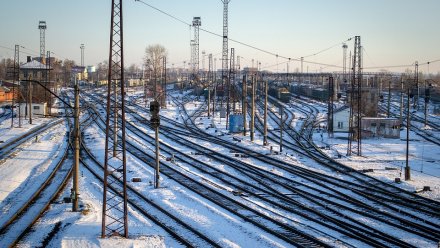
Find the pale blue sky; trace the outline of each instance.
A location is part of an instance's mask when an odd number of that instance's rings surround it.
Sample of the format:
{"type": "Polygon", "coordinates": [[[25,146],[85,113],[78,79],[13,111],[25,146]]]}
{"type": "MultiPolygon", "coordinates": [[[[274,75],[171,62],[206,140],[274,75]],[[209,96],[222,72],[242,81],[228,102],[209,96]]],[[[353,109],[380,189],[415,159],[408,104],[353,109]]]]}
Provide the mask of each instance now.
{"type": "MultiPolygon", "coordinates": [[[[364,48],[364,67],[412,64],[416,59],[421,63],[440,59],[440,34],[438,26],[440,22],[440,0],[277,0],[272,1],[252,0],[231,0],[229,4],[229,37],[254,46],[286,57],[297,58],[315,53],[323,49],[336,45],[327,51],[318,55],[309,57],[305,60],[342,66],[342,47],[337,44],[359,34],[364,48]]],[[[60,56],[80,62],[80,44],[85,43],[85,64],[96,64],[108,58],[111,0],[0,0],[0,57],[13,57],[13,52],[2,47],[13,47],[16,43],[38,53],[39,39],[38,20],[47,21],[46,40],[46,49],[54,52],[60,56]]],[[[124,0],[124,26],[125,62],[127,66],[132,63],[141,64],[146,45],[158,43],[164,45],[169,51],[169,63],[179,66],[190,58],[190,31],[187,26],[135,0],[124,0]]],[[[203,28],[222,35],[222,16],[223,8],[221,0],[142,0],[189,23],[194,16],[201,16],[203,28]]],[[[237,55],[243,56],[242,66],[250,66],[252,59],[261,61],[263,68],[277,63],[276,58],[233,42],[229,42],[229,48],[234,47],[237,55]]],[[[217,67],[221,66],[220,62],[222,43],[222,39],[200,30],[200,51],[205,50],[207,54],[212,53],[218,58],[217,67]]],[[[304,71],[309,67],[309,71],[335,71],[341,69],[309,64],[304,64],[304,71]]],[[[440,72],[440,61],[429,65],[430,72],[440,72]]],[[[290,71],[300,67],[298,62],[291,62],[290,71]]],[[[349,50],[353,50],[353,41],[347,43],[349,50]]],[[[389,69],[393,71],[403,71],[406,67],[389,69]]],[[[278,67],[279,72],[285,70],[285,64],[278,67]]],[[[419,70],[427,71],[428,67],[424,64],[419,70]]],[[[269,69],[277,70],[276,66],[269,69]]]]}

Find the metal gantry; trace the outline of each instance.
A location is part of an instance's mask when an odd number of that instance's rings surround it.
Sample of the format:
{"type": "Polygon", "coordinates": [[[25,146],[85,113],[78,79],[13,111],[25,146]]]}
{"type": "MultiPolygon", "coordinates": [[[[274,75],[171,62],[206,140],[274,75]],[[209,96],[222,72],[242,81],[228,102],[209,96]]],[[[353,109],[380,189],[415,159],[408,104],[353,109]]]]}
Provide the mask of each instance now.
{"type": "Polygon", "coordinates": [[[349,131],[348,143],[347,150],[347,155],[351,156],[354,150],[355,154],[361,157],[361,143],[362,145],[361,138],[361,128],[362,108],[361,104],[362,92],[362,81],[361,48],[361,43],[360,36],[355,36],[354,52],[353,56],[352,79],[351,85],[350,104],[349,131]],[[353,141],[356,141],[356,144],[353,144],[353,141]]]}
{"type": "Polygon", "coordinates": [[[124,74],[123,41],[123,15],[122,0],[112,0],[111,16],[110,43],[108,77],[108,89],[106,111],[106,133],[105,150],[104,173],[103,205],[102,218],[102,230],[101,237],[118,236],[128,237],[126,174],[125,124],[124,74]],[[117,189],[116,191],[111,190],[110,187],[117,189]]]}

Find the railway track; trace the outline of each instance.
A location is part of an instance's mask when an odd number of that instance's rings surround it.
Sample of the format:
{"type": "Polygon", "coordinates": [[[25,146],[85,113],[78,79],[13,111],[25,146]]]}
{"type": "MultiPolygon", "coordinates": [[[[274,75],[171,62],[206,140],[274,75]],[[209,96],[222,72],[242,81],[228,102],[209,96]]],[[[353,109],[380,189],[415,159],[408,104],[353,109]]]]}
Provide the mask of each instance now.
{"type": "MultiPolygon", "coordinates": [[[[422,222],[426,221],[424,219],[420,219],[416,217],[415,219],[420,221],[422,222]]],[[[434,235],[435,239],[434,237],[434,241],[438,239],[438,235],[436,238],[435,236],[437,235],[434,235]]],[[[401,225],[400,226],[401,228],[405,228],[405,226],[401,225]]],[[[438,225],[434,224],[434,227],[435,225],[437,229],[438,227],[438,225]]],[[[360,194],[362,192],[358,190],[360,194]]],[[[436,231],[437,230],[434,230],[434,234],[436,231]]],[[[423,237],[423,230],[421,234],[422,234],[423,237]]],[[[422,230],[424,229],[422,226],[422,230]]],[[[411,226],[408,222],[407,224],[409,224],[411,226]]],[[[414,225],[417,226],[417,225],[418,224],[414,225]]],[[[431,232],[433,231],[432,229],[431,232]]],[[[364,195],[366,195],[365,193],[364,195]]],[[[349,199],[348,197],[347,199],[349,199]]],[[[395,218],[394,216],[393,218],[395,218]]]]}
{"type": "Polygon", "coordinates": [[[56,119],[56,120],[40,125],[37,127],[30,130],[30,131],[16,137],[12,139],[10,139],[5,142],[0,144],[0,160],[6,158],[8,155],[10,153],[19,146],[24,143],[34,138],[49,129],[63,122],[63,119],[56,119]]]}
{"type": "MultiPolygon", "coordinates": [[[[437,240],[437,238],[434,238],[434,240],[437,240]]],[[[424,236],[422,232],[421,234],[423,236],[424,236]]],[[[205,156],[207,155],[206,153],[205,156]]],[[[291,183],[293,182],[288,182],[291,183]]],[[[237,163],[236,161],[235,163],[237,163]]],[[[266,181],[266,183],[267,183],[267,182],[266,181]]],[[[287,182],[286,181],[286,183],[287,183],[287,182]]],[[[327,204],[328,204],[328,203],[327,202],[327,204]]],[[[373,215],[373,217],[374,217],[374,216],[373,215]]],[[[402,226],[401,225],[401,227],[402,227],[402,226]]],[[[422,228],[423,230],[423,227],[422,228]]],[[[431,231],[432,233],[432,230],[431,231]]],[[[420,235],[420,232],[419,233],[420,235]]]]}
{"type": "MultiPolygon", "coordinates": [[[[289,243],[302,246],[313,247],[327,247],[326,244],[314,238],[302,233],[288,225],[264,215],[237,200],[230,196],[226,196],[211,187],[211,185],[207,185],[198,181],[176,169],[172,164],[163,163],[161,169],[161,173],[173,179],[187,188],[202,196],[250,223],[283,240],[289,243]]],[[[154,158],[153,154],[146,154],[144,149],[141,149],[127,141],[126,146],[128,151],[139,159],[147,164],[149,164],[154,158]]],[[[130,130],[129,125],[127,125],[128,130],[130,130]]]]}
{"type": "MultiPolygon", "coordinates": [[[[395,216],[390,217],[383,213],[380,213],[380,217],[379,220],[387,224],[407,231],[407,232],[416,234],[420,236],[420,237],[424,237],[430,240],[435,241],[439,239],[437,235],[432,233],[425,235],[423,233],[424,230],[429,230],[429,227],[425,227],[422,225],[417,225],[417,223],[413,223],[410,221],[403,219],[396,218],[395,216]],[[412,227],[406,229],[399,223],[402,221],[402,223],[409,222],[407,223],[412,227]],[[392,218],[392,220],[387,220],[387,218],[392,218]]],[[[311,198],[307,199],[309,201],[313,201],[317,205],[321,204],[321,208],[325,210],[330,205],[334,206],[333,215],[334,213],[337,217],[337,211],[336,210],[338,207],[344,209],[343,204],[338,205],[337,202],[331,202],[325,201],[325,197],[339,198],[334,195],[332,195],[327,192],[326,196],[324,193],[327,189],[328,191],[330,187],[325,188],[325,187],[321,185],[324,189],[318,190],[314,189],[320,194],[324,194],[323,196],[323,197],[316,199],[315,200],[311,198]],[[317,201],[321,201],[321,203],[317,203],[317,201]]],[[[390,244],[392,244],[402,246],[406,246],[410,247],[411,245],[405,243],[395,239],[391,237],[385,233],[384,236],[388,236],[386,239],[381,241],[384,242],[390,242],[390,244]]],[[[368,212],[374,212],[374,207],[369,206],[365,204],[364,205],[364,206],[358,210],[357,209],[358,214],[361,214],[360,211],[365,211],[366,208],[368,212]]],[[[253,186],[248,185],[245,184],[247,183],[240,182],[241,184],[242,185],[246,185],[242,187],[243,191],[252,194],[256,192],[256,190],[251,191],[247,190],[253,186]]],[[[351,196],[340,196],[339,200],[342,204],[342,202],[347,202],[350,197],[351,196]]],[[[187,125],[194,120],[194,116],[193,118],[189,118],[189,116],[186,116],[188,117],[183,119],[186,120],[187,125]]],[[[277,191],[272,189],[272,192],[266,190],[265,194],[267,195],[271,195],[272,198],[275,191],[276,192],[277,191]]],[[[223,183],[226,183],[224,182],[232,179],[228,176],[225,176],[225,175],[224,171],[222,177],[224,177],[224,179],[223,183]]],[[[259,176],[254,176],[253,181],[254,179],[257,183],[259,181],[254,178],[262,176],[258,175],[255,171],[251,173],[248,173],[249,175],[254,174],[259,176]]],[[[195,164],[194,159],[186,158],[180,160],[190,160],[192,165],[194,165],[195,164]]],[[[135,122],[139,123],[143,123],[147,122],[146,120],[142,120],[136,119],[135,122]]],[[[281,182],[285,184],[287,184],[286,185],[290,183],[290,184],[294,183],[294,182],[287,180],[281,182]]],[[[362,237],[362,233],[358,233],[359,236],[353,238],[357,239],[362,240],[361,235],[362,237]]],[[[374,244],[374,242],[379,242],[373,240],[375,239],[371,238],[370,237],[370,244],[374,244]]],[[[360,207],[355,204],[359,204],[362,204],[358,201],[357,203],[356,202],[352,204],[358,208],[360,207]]],[[[284,195],[284,201],[289,202],[287,203],[292,204],[284,195]]],[[[297,195],[301,194],[297,192],[293,191],[295,190],[289,189],[293,192],[297,195]]],[[[372,213],[371,215],[367,217],[375,219],[373,214],[372,213]]],[[[240,184],[237,184],[233,187],[237,188],[241,189],[240,186],[236,187],[240,184]]],[[[279,180],[280,178],[275,176],[273,180],[279,180]]],[[[260,180],[259,183],[262,184],[267,181],[260,180]]],[[[351,208],[349,211],[353,211],[356,212],[356,209],[351,208]]],[[[203,112],[204,111],[195,111],[197,112],[194,112],[199,114],[203,112]]],[[[305,191],[304,195],[310,194],[310,192],[305,191]]],[[[210,140],[214,142],[218,142],[222,143],[218,140],[210,140]]],[[[189,129],[195,129],[197,128],[191,127],[186,127],[189,129]]],[[[314,175],[309,175],[309,178],[313,178],[314,175]]],[[[264,190],[258,189],[260,192],[264,192],[264,190]]],[[[246,174],[242,172],[244,171],[240,171],[241,174],[246,174]]],[[[217,174],[221,174],[221,172],[217,172],[217,174]]],[[[221,177],[217,179],[221,181],[221,177]]],[[[366,243],[368,243],[368,239],[366,239],[366,243]]],[[[210,151],[211,155],[214,152],[210,151]]],[[[277,207],[283,208],[278,205],[277,207]]],[[[202,110],[202,107],[198,108],[202,110]]],[[[146,141],[147,143],[152,141],[146,141]]],[[[234,163],[238,163],[235,160],[234,163]]],[[[204,170],[203,173],[207,173],[204,170]]],[[[237,181],[237,178],[233,180],[237,181]]],[[[200,133],[200,130],[197,131],[200,133]]],[[[185,141],[183,142],[187,142],[189,141],[185,141]]],[[[229,160],[232,158],[228,158],[229,160]]],[[[378,244],[380,243],[376,243],[376,245],[378,244]]],[[[173,131],[172,129],[170,132],[173,131]]],[[[360,192],[362,191],[357,190],[360,192]]],[[[174,140],[176,140],[175,137],[174,140]]],[[[206,153],[205,156],[207,155],[206,153]]],[[[253,177],[248,177],[251,178],[253,177]]],[[[283,198],[278,198],[281,199],[283,198]]]]}
{"type": "MultiPolygon", "coordinates": [[[[296,130],[290,129],[294,132],[287,132],[287,134],[295,143],[288,140],[284,141],[293,149],[297,149],[299,145],[303,147],[304,151],[307,149],[309,155],[316,161],[332,169],[351,177],[360,182],[360,184],[367,186],[364,190],[369,190],[370,194],[377,194],[377,197],[384,200],[389,199],[390,194],[391,195],[397,198],[391,203],[406,206],[411,206],[418,211],[423,211],[434,216],[440,216],[440,203],[403,190],[391,184],[379,180],[351,169],[329,157],[325,154],[321,152],[319,148],[315,146],[310,138],[311,134],[306,134],[309,138],[304,138],[302,135],[299,139],[297,135],[293,134],[296,130]]],[[[313,121],[308,125],[312,126],[313,121]]],[[[285,129],[289,128],[287,125],[285,129]]],[[[312,132],[311,128],[309,132],[312,132]]]]}
{"type": "MultiPolygon", "coordinates": [[[[23,201],[16,201],[16,204],[5,209],[2,210],[2,215],[0,219],[0,244],[4,247],[14,247],[27,233],[35,222],[42,216],[49,206],[66,185],[71,173],[72,168],[68,158],[68,154],[69,145],[66,145],[61,152],[61,157],[48,176],[44,180],[41,185],[34,185],[35,189],[29,198],[23,201]]],[[[37,133],[41,133],[46,130],[60,123],[63,120],[58,120],[50,124],[46,125],[40,129],[36,130],[37,133]]],[[[15,142],[14,145],[26,139],[24,137],[32,136],[32,134],[26,134],[15,142]]]]}
{"type": "MultiPolygon", "coordinates": [[[[422,123],[419,125],[424,125],[424,118],[419,116],[416,114],[411,114],[411,119],[410,124],[411,122],[410,130],[412,131],[421,137],[430,142],[439,146],[440,146],[440,125],[428,119],[427,123],[428,125],[432,130],[422,128],[414,124],[414,122],[422,123]]],[[[407,125],[406,122],[406,109],[402,112],[405,116],[402,120],[402,124],[407,125]]],[[[394,105],[396,104],[391,104],[392,109],[400,111],[398,106],[394,105]]],[[[383,106],[379,106],[379,107],[382,111],[386,111],[386,108],[383,106]]],[[[396,113],[392,112],[392,116],[398,118],[396,113]]]]}

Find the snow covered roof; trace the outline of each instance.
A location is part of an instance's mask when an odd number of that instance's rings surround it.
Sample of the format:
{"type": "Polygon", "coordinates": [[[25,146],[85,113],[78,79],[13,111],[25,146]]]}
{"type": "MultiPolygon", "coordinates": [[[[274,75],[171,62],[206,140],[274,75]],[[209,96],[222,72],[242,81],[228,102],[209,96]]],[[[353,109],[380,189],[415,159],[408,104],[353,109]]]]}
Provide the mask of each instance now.
{"type": "MultiPolygon", "coordinates": [[[[20,69],[27,70],[48,70],[47,66],[46,65],[39,62],[35,60],[31,60],[33,61],[24,64],[20,66],[20,69]]],[[[50,70],[53,68],[49,67],[49,71],[50,70]]]]}
{"type": "Polygon", "coordinates": [[[349,109],[349,106],[345,105],[339,108],[334,110],[334,113],[340,112],[344,110],[349,109]]]}

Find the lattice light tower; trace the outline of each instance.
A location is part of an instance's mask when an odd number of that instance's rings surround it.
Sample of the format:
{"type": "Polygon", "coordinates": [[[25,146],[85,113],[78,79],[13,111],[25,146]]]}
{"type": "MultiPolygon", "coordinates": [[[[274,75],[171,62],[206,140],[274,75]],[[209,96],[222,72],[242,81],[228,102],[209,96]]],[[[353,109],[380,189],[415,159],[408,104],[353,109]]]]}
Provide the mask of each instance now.
{"type": "Polygon", "coordinates": [[[350,156],[354,151],[358,156],[362,156],[361,151],[361,138],[361,127],[362,107],[361,103],[362,87],[362,80],[361,49],[361,45],[360,36],[355,36],[354,52],[353,56],[352,79],[351,85],[350,106],[349,129],[349,134],[347,150],[347,155],[350,156]],[[353,141],[356,141],[356,144],[353,144],[353,141]]]}
{"type": "Polygon", "coordinates": [[[126,180],[126,158],[125,135],[125,107],[124,76],[123,37],[123,15],[122,0],[112,0],[110,44],[108,78],[108,88],[106,112],[106,133],[105,150],[104,173],[103,205],[102,218],[102,230],[101,237],[118,236],[128,237],[127,203],[126,180]]]}
{"type": "MultiPolygon", "coordinates": [[[[191,66],[192,67],[188,69],[191,70],[191,77],[194,77],[195,73],[195,42],[196,41],[192,40],[190,41],[191,55],[189,66],[191,66]]],[[[195,79],[193,78],[192,78],[190,79],[195,79]]]]}
{"type": "Polygon", "coordinates": [[[231,0],[222,0],[223,4],[223,36],[222,57],[222,86],[224,87],[225,83],[227,82],[228,72],[228,5],[230,1],[231,0]]]}
{"type": "Polygon", "coordinates": [[[38,27],[40,31],[40,55],[41,63],[45,64],[45,30],[47,29],[46,22],[44,21],[39,21],[39,25],[38,27]]]}
{"type": "Polygon", "coordinates": [[[199,31],[201,24],[201,18],[199,17],[193,17],[192,27],[193,26],[194,27],[194,31],[193,50],[192,48],[193,56],[192,54],[193,60],[193,78],[196,80],[198,80],[199,70],[199,31]]]}
{"type": "Polygon", "coordinates": [[[81,66],[84,66],[84,51],[85,47],[84,44],[81,44],[80,48],[81,50],[81,66]]]}

